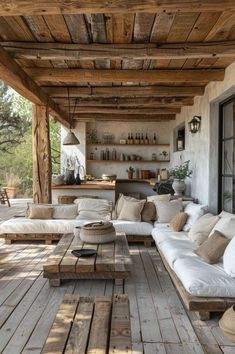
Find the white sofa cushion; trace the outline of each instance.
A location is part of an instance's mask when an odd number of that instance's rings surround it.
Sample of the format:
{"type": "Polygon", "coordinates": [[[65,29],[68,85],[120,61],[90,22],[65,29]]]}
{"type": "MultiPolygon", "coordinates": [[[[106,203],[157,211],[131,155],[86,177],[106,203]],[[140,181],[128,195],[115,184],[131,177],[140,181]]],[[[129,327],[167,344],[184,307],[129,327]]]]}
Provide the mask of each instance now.
{"type": "Polygon", "coordinates": [[[57,234],[58,233],[69,233],[73,232],[73,229],[76,223],[76,218],[75,220],[67,219],[60,219],[42,220],[38,219],[18,218],[14,218],[3,222],[0,226],[0,234],[9,233],[20,233],[27,234],[31,233],[40,234],[38,233],[44,234],[53,233],[57,234]]]}
{"type": "Polygon", "coordinates": [[[235,279],[228,275],[223,268],[222,263],[211,265],[205,262],[198,256],[194,255],[189,257],[179,258],[174,262],[174,270],[176,274],[181,281],[185,289],[191,294],[196,296],[221,297],[235,297],[235,279]]]}
{"type": "Polygon", "coordinates": [[[183,200],[179,199],[177,200],[167,201],[155,200],[154,203],[156,207],[158,222],[163,223],[169,223],[174,217],[177,213],[181,212],[183,208],[182,201],[183,200]]]}
{"type": "Polygon", "coordinates": [[[179,232],[173,232],[170,237],[166,238],[162,243],[161,241],[158,245],[159,250],[160,249],[171,268],[175,269],[174,268],[174,264],[176,260],[189,256],[193,256],[194,255],[194,251],[197,247],[195,244],[188,239],[188,236],[183,233],[179,232]]]}
{"type": "Polygon", "coordinates": [[[234,216],[232,213],[233,217],[222,217],[216,224],[212,230],[209,236],[209,237],[215,232],[213,231],[218,231],[225,236],[230,239],[232,239],[235,235],[235,214],[234,216]]]}
{"type": "Polygon", "coordinates": [[[138,222],[119,220],[112,220],[112,222],[117,232],[125,232],[127,236],[128,235],[144,235],[148,236],[151,235],[153,227],[152,224],[145,222],[138,222]]]}
{"type": "Polygon", "coordinates": [[[85,199],[77,199],[76,204],[78,209],[78,214],[77,219],[83,220],[85,219],[92,220],[102,220],[106,221],[111,220],[112,204],[112,202],[108,200],[104,199],[99,199],[87,198],[85,199]]]}
{"type": "Polygon", "coordinates": [[[235,277],[235,237],[233,237],[233,238],[229,243],[225,250],[223,257],[223,266],[226,273],[232,277],[235,277]]]}
{"type": "Polygon", "coordinates": [[[196,204],[192,202],[188,204],[187,204],[184,210],[184,212],[188,214],[188,218],[186,223],[183,228],[183,232],[184,231],[188,232],[193,224],[204,214],[207,208],[205,205],[197,204],[196,204]]]}
{"type": "Polygon", "coordinates": [[[209,213],[207,213],[199,218],[191,227],[189,231],[189,237],[195,244],[199,246],[200,245],[207,239],[211,231],[216,224],[219,220],[219,217],[209,213]]]}

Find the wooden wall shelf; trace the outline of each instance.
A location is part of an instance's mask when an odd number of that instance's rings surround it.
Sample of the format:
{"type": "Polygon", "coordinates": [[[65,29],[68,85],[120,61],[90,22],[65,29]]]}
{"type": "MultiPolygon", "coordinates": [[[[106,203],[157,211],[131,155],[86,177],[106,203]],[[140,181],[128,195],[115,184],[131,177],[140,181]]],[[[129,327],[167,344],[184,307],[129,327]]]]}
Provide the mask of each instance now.
{"type": "Polygon", "coordinates": [[[147,147],[145,146],[154,147],[159,147],[164,146],[168,147],[171,145],[169,144],[138,144],[122,144],[115,143],[111,144],[87,144],[87,147],[106,147],[110,146],[110,147],[114,146],[121,147],[147,147]]]}
{"type": "Polygon", "coordinates": [[[133,160],[135,161],[129,160],[122,160],[124,161],[116,160],[87,160],[88,163],[127,163],[131,164],[146,163],[167,163],[171,161],[169,160],[137,160],[133,160]]]}

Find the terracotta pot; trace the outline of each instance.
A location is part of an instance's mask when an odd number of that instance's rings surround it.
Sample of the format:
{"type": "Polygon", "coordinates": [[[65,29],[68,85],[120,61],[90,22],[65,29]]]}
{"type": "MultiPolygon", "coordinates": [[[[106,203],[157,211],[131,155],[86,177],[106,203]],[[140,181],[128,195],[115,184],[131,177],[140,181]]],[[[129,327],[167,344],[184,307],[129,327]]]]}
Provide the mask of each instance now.
{"type": "Polygon", "coordinates": [[[6,191],[7,191],[8,198],[12,199],[16,197],[18,190],[18,188],[16,187],[6,187],[6,191]]]}
{"type": "Polygon", "coordinates": [[[128,172],[128,179],[133,179],[133,172],[128,172]]]}

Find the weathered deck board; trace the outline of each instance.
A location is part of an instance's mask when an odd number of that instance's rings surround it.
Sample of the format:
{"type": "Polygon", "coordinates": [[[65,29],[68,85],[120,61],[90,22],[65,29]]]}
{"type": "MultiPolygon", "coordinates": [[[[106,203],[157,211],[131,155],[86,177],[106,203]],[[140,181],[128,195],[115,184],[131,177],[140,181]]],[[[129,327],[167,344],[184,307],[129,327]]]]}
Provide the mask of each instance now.
{"type": "MultiPolygon", "coordinates": [[[[133,271],[130,278],[126,281],[124,286],[115,285],[113,280],[73,280],[66,282],[59,288],[50,288],[47,279],[42,278],[42,266],[46,258],[56,246],[46,245],[42,243],[16,243],[12,245],[5,245],[0,239],[0,353],[9,354],[40,354],[47,338],[59,307],[65,294],[72,293],[78,296],[109,296],[118,291],[126,293],[129,297],[130,304],[132,347],[132,354],[153,354],[157,353],[164,354],[231,354],[235,352],[235,344],[225,338],[218,326],[219,317],[215,315],[208,321],[200,321],[196,314],[192,312],[188,313],[184,308],[155,248],[138,247],[134,245],[129,246],[133,262],[133,271]]],[[[0,214],[1,219],[5,216],[0,214]]],[[[70,348],[74,346],[70,343],[70,348]]]]}

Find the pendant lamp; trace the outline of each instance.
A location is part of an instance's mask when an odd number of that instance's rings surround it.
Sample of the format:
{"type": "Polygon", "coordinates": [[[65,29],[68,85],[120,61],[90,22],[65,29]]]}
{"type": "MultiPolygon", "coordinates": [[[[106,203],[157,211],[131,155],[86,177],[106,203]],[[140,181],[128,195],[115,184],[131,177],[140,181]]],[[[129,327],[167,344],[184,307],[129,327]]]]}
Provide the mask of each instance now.
{"type": "MultiPolygon", "coordinates": [[[[73,133],[70,126],[70,129],[67,134],[63,141],[63,145],[79,145],[80,143],[80,142],[76,136],[75,137],[74,131],[73,133]]],[[[69,116],[70,120],[72,120],[70,107],[70,92],[68,87],[68,95],[69,111],[69,116]]],[[[75,112],[77,100],[75,101],[74,112],[75,112]]]]}

